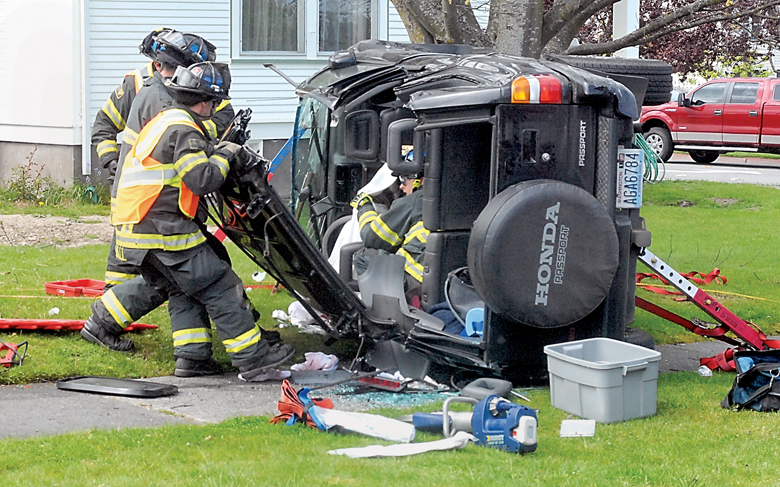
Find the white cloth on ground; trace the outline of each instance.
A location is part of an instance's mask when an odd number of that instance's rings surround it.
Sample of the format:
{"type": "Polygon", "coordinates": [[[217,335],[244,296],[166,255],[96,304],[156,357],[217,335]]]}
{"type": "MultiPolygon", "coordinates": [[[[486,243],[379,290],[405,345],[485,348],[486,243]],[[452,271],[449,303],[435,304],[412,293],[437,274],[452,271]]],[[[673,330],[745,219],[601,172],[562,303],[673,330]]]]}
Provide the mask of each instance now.
{"type": "Polygon", "coordinates": [[[333,371],[337,368],[339,359],[335,355],[329,354],[325,354],[322,352],[305,352],[305,362],[303,363],[291,365],[290,369],[294,371],[313,370],[333,371]]]}
{"type": "Polygon", "coordinates": [[[393,457],[408,456],[431,451],[436,451],[458,449],[465,447],[471,441],[476,441],[475,437],[468,432],[459,431],[452,437],[429,442],[388,445],[372,445],[365,447],[339,449],[328,451],[329,454],[338,455],[344,455],[354,458],[393,457]]]}

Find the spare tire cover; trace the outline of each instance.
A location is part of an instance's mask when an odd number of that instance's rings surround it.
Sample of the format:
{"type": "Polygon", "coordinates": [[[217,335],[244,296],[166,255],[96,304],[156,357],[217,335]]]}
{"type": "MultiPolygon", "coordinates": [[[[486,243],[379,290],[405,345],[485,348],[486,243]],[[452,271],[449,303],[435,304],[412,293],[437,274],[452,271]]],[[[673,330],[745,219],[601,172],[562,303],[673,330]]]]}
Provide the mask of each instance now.
{"type": "Polygon", "coordinates": [[[473,285],[492,310],[515,321],[534,327],[549,328],[567,325],[581,319],[593,311],[607,295],[619,263],[619,247],[614,223],[601,203],[583,189],[560,181],[534,180],[513,185],[496,196],[483,210],[473,226],[468,249],[468,265],[473,285]]]}

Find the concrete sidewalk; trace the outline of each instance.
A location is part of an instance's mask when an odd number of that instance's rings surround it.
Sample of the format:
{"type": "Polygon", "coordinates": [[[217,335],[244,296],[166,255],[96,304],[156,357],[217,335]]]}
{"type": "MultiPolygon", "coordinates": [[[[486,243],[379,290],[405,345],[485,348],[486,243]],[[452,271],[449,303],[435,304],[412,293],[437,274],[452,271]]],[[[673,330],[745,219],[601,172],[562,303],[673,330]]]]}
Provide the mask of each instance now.
{"type": "MultiPolygon", "coordinates": [[[[280,382],[249,383],[239,380],[234,372],[218,376],[199,378],[158,377],[146,380],[151,382],[176,385],[179,389],[177,394],[168,397],[150,398],[121,397],[60,390],[52,383],[0,387],[0,408],[3,412],[3,419],[0,423],[0,438],[19,438],[59,434],[90,429],[117,429],[131,427],[154,427],[172,424],[200,424],[217,423],[237,416],[276,415],[276,403],[280,398],[280,382]]],[[[656,348],[662,353],[659,372],[694,371],[699,367],[698,358],[715,355],[727,346],[715,340],[690,344],[662,346],[656,348]]],[[[321,395],[332,399],[337,409],[348,411],[368,410],[367,396],[333,395],[333,389],[323,389],[321,395]]],[[[306,385],[334,382],[344,377],[344,372],[337,371],[323,377],[316,377],[323,373],[294,373],[292,381],[297,389],[306,385]]],[[[405,394],[411,400],[415,400],[415,394],[405,394]]],[[[402,408],[412,404],[395,403],[402,408]]]]}

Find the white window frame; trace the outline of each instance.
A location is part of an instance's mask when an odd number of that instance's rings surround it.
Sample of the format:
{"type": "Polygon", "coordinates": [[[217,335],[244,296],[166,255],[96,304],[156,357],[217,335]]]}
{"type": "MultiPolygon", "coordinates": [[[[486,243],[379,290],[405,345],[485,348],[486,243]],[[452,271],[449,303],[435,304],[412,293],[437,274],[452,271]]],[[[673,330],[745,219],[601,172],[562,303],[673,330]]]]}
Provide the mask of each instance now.
{"type": "MultiPolygon", "coordinates": [[[[332,51],[318,51],[319,35],[319,0],[299,0],[303,5],[303,12],[304,26],[298,33],[303,36],[304,52],[277,51],[243,51],[241,42],[242,30],[242,5],[244,0],[231,0],[231,59],[235,60],[272,59],[279,59],[290,60],[294,59],[309,60],[325,60],[331,55],[332,51]]],[[[388,35],[388,9],[390,5],[390,0],[371,0],[371,6],[373,14],[371,21],[371,38],[386,39],[388,35]]]]}

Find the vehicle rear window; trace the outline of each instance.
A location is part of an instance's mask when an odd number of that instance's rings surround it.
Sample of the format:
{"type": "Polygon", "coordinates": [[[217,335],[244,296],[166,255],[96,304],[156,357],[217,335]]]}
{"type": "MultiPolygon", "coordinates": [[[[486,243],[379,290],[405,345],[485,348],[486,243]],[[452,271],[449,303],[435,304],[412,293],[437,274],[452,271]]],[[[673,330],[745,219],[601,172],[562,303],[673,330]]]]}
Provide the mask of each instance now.
{"type": "Polygon", "coordinates": [[[692,94],[691,100],[694,104],[696,102],[711,103],[723,103],[724,99],[725,89],[727,85],[726,83],[712,83],[702,87],[692,94]]]}
{"type": "Polygon", "coordinates": [[[749,82],[735,82],[729,102],[732,104],[754,104],[756,101],[759,87],[759,83],[749,82]]]}
{"type": "Polygon", "coordinates": [[[780,84],[776,84],[778,85],[775,85],[773,93],[773,101],[780,101],[780,84]]]}

